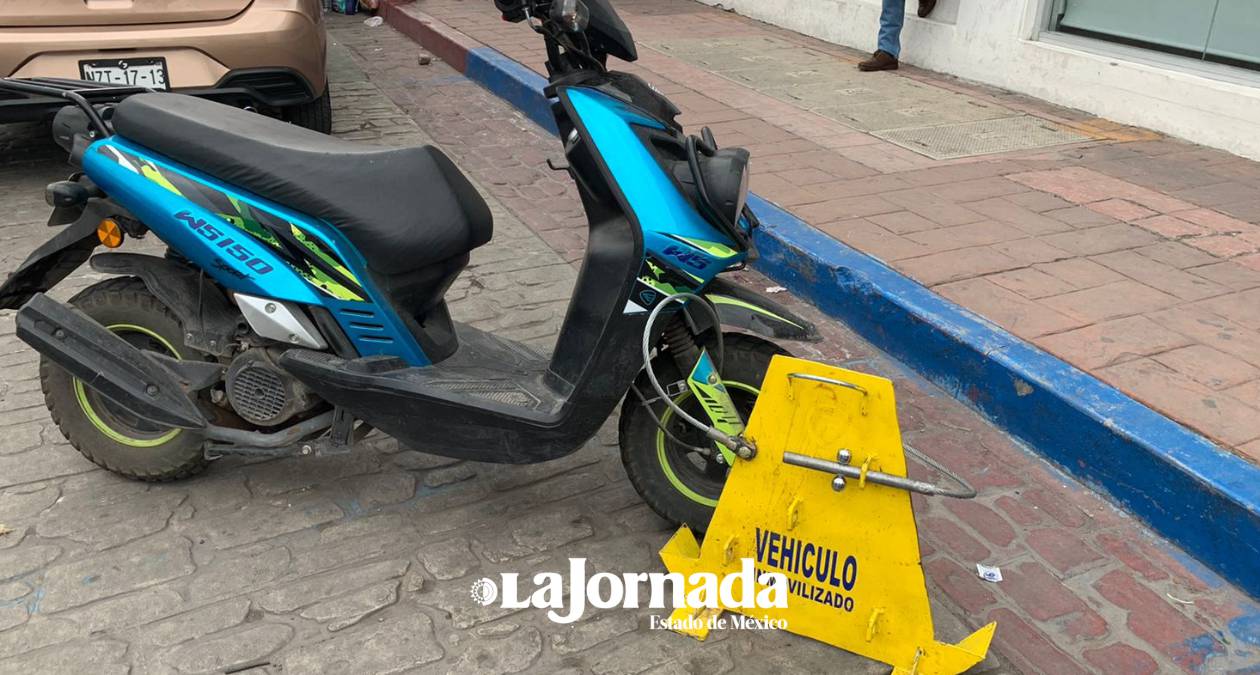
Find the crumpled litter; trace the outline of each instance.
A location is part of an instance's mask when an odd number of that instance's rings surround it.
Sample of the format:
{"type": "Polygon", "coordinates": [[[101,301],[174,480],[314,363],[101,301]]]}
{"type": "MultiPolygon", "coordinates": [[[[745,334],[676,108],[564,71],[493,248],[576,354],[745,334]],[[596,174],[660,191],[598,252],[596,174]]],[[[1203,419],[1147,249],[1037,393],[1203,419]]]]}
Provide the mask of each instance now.
{"type": "Polygon", "coordinates": [[[983,580],[995,583],[1003,581],[1002,573],[999,567],[995,566],[989,566],[978,564],[976,565],[978,576],[983,580]]]}

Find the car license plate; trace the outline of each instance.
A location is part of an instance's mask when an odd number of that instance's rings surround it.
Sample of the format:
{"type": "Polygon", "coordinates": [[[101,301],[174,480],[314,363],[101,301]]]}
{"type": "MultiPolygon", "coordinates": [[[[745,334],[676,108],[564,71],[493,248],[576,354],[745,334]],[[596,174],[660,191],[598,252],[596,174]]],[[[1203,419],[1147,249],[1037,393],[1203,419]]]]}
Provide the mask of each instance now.
{"type": "Polygon", "coordinates": [[[80,61],[81,79],[107,84],[122,86],[137,86],[164,90],[169,89],[166,60],[160,57],[150,58],[116,59],[80,61]]]}

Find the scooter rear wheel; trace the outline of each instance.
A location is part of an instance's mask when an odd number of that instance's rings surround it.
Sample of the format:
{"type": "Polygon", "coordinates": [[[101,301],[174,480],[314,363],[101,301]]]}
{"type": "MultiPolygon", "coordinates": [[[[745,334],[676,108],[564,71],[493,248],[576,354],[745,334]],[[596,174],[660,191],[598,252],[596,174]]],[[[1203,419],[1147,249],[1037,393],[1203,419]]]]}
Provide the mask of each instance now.
{"type": "MultiPolygon", "coordinates": [[[[716,460],[720,452],[701,432],[683,422],[661,401],[651,402],[651,409],[669,434],[658,426],[635,393],[631,391],[624,400],[619,426],[619,440],[623,465],[636,490],[657,514],[676,525],[685,524],[699,533],[707,530],[730,468],[716,460]],[[707,454],[694,451],[691,446],[713,450],[707,454]]],[[[745,334],[727,334],[724,339],[724,357],[720,375],[741,415],[747,420],[759,393],[759,388],[774,355],[787,353],[773,343],[745,334]]],[[[704,412],[689,390],[673,399],[684,410],[701,420],[706,419],[704,412]]],[[[658,378],[662,383],[679,381],[682,376],[666,357],[656,366],[658,378]]],[[[649,401],[658,398],[644,375],[635,385],[649,401]]]]}
{"type": "MultiPolygon", "coordinates": [[[[201,434],[188,430],[164,427],[143,420],[85,385],[62,368],[42,357],[40,367],[41,386],[51,417],[68,441],[87,459],[112,472],[141,481],[167,481],[188,477],[201,471],[206,465],[201,434]]],[[[89,287],[72,298],[72,305],[135,346],[179,358],[187,358],[182,328],[176,316],[151,293],[142,281],[133,277],[108,279],[89,287]]]]}

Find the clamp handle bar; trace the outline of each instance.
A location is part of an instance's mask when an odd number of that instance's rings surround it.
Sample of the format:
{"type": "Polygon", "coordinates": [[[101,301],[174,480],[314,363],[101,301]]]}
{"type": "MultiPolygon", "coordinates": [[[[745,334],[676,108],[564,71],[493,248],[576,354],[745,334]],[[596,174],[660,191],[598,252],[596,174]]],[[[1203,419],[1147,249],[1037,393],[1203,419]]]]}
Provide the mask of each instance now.
{"type": "Polygon", "coordinates": [[[940,496],[963,499],[971,499],[977,495],[977,491],[962,478],[944,468],[940,464],[907,445],[906,450],[945,475],[957,487],[948,487],[877,471],[866,471],[861,467],[849,465],[847,461],[848,451],[840,451],[837,462],[786,451],[783,456],[784,463],[833,475],[833,489],[840,490],[844,489],[846,477],[931,496],[940,496]]]}
{"type": "Polygon", "coordinates": [[[831,385],[849,389],[860,393],[864,396],[869,396],[869,392],[865,388],[853,383],[842,380],[836,379],[805,373],[789,373],[787,376],[789,380],[799,379],[831,385]]]}

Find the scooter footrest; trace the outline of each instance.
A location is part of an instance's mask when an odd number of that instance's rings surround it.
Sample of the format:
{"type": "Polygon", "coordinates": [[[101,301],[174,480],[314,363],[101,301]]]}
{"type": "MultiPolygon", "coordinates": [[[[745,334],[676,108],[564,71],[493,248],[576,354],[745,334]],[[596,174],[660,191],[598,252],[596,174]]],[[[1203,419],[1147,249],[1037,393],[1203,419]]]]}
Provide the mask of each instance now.
{"type": "Polygon", "coordinates": [[[468,381],[437,381],[428,383],[429,387],[455,393],[468,395],[486,399],[502,404],[532,409],[537,409],[541,402],[539,398],[522,387],[511,383],[468,381]]]}

